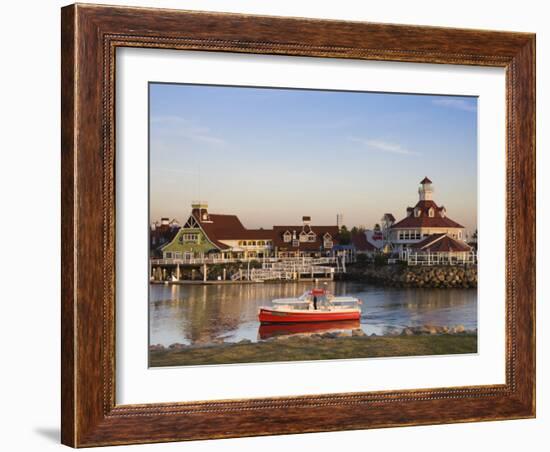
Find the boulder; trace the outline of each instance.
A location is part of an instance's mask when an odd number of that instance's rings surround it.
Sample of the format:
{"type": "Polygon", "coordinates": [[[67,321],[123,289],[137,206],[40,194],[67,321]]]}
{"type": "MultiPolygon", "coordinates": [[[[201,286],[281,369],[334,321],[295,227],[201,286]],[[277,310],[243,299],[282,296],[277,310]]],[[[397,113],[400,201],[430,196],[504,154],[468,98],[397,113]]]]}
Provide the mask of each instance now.
{"type": "Polygon", "coordinates": [[[150,345],[149,348],[150,351],[160,351],[165,350],[165,347],[163,345],[159,344],[153,344],[155,345],[150,345]]]}
{"type": "Polygon", "coordinates": [[[321,337],[327,339],[334,339],[340,336],[338,332],[326,332],[322,334],[321,337]]]}
{"type": "Polygon", "coordinates": [[[186,347],[186,345],[181,343],[174,343],[169,346],[169,348],[172,350],[178,350],[185,349],[186,347]]]}
{"type": "Polygon", "coordinates": [[[455,329],[455,333],[464,333],[465,331],[465,329],[464,325],[457,325],[456,327],[455,325],[454,331],[455,329]]]}

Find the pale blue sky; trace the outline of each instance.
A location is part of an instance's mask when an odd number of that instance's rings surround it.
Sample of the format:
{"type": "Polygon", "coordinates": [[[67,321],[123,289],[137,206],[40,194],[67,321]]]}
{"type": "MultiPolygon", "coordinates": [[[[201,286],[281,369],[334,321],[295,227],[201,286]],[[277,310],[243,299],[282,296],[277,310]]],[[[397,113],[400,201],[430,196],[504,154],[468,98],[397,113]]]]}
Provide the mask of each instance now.
{"type": "Polygon", "coordinates": [[[236,213],[247,227],[270,227],[275,224],[298,224],[303,215],[310,215],[314,224],[335,224],[336,213],[344,214],[344,224],[371,227],[386,212],[391,212],[399,220],[404,216],[406,207],[416,204],[418,182],[426,175],[434,182],[435,202],[446,207],[448,216],[474,231],[477,220],[477,98],[468,97],[211,86],[151,83],[150,88],[150,213],[153,220],[166,216],[184,221],[190,210],[190,202],[200,198],[209,202],[211,213],[236,213]]]}

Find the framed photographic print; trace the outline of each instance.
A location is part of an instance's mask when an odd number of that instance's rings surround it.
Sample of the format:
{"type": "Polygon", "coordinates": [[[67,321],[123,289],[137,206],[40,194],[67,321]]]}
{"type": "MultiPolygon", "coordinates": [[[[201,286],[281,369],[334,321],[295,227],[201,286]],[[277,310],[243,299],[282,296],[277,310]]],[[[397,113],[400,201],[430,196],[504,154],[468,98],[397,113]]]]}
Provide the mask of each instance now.
{"type": "Polygon", "coordinates": [[[62,443],[76,447],[522,418],[535,416],[535,38],[533,34],[75,4],[62,9],[62,443]]]}

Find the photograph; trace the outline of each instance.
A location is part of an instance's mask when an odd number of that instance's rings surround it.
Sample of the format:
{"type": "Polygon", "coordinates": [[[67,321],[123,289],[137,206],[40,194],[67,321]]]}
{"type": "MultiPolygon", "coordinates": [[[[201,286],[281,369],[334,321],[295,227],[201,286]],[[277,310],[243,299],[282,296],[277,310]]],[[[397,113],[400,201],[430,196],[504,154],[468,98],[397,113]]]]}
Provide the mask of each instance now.
{"type": "Polygon", "coordinates": [[[161,367],[470,354],[477,354],[478,276],[478,98],[469,96],[306,89],[280,87],[229,86],[149,82],[149,94],[149,244],[149,367],[161,367]]]}

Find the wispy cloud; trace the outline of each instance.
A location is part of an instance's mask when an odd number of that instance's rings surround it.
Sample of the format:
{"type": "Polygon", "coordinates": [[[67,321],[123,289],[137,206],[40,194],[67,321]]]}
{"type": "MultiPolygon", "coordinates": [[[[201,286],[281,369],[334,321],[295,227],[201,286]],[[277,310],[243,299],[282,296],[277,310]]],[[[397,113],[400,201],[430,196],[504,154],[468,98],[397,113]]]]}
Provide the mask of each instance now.
{"type": "Polygon", "coordinates": [[[470,112],[476,112],[477,108],[475,104],[468,102],[464,99],[442,98],[437,99],[433,99],[431,104],[438,106],[460,110],[470,112]]]}
{"type": "Polygon", "coordinates": [[[413,151],[400,145],[400,144],[379,139],[367,139],[355,137],[347,137],[350,141],[361,144],[367,148],[371,150],[394,154],[405,155],[419,155],[419,153],[413,151]]]}
{"type": "Polygon", "coordinates": [[[214,135],[208,127],[199,124],[195,121],[173,115],[166,115],[162,116],[156,116],[151,118],[151,124],[165,128],[164,129],[165,133],[167,128],[172,134],[179,137],[186,138],[196,141],[200,141],[214,145],[222,145],[226,144],[225,140],[214,135]]]}

